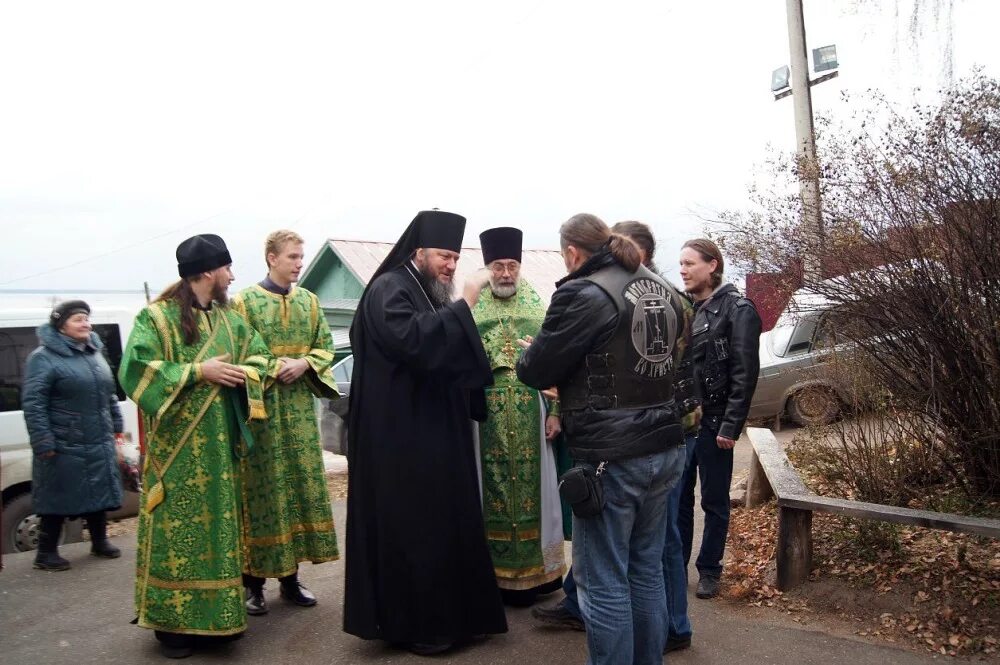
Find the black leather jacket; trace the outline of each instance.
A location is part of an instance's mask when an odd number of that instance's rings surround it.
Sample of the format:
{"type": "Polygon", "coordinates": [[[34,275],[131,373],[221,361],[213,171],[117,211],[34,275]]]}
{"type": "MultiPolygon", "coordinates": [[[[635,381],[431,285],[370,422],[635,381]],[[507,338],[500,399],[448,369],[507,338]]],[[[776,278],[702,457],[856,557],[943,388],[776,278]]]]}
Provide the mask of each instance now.
{"type": "MultiPolygon", "coordinates": [[[[594,283],[579,279],[590,275],[616,261],[606,249],[595,254],[580,268],[559,282],[550,304],[541,330],[530,347],[523,352],[515,368],[519,380],[529,386],[540,389],[564,385],[589,353],[604,346],[612,338],[618,324],[618,310],[610,296],[594,283]]],[[[571,456],[575,459],[592,462],[627,459],[665,450],[682,443],[683,437],[674,403],[653,407],[596,409],[588,408],[562,412],[562,425],[571,456]]],[[[678,312],[678,320],[683,321],[683,312],[678,312]]]]}
{"type": "Polygon", "coordinates": [[[704,416],[722,416],[718,435],[733,439],[738,438],[745,423],[757,382],[759,369],[759,338],[761,330],[761,320],[751,300],[741,297],[734,285],[726,284],[716,290],[708,300],[696,304],[697,309],[692,328],[692,355],[695,384],[699,391],[704,416]]]}

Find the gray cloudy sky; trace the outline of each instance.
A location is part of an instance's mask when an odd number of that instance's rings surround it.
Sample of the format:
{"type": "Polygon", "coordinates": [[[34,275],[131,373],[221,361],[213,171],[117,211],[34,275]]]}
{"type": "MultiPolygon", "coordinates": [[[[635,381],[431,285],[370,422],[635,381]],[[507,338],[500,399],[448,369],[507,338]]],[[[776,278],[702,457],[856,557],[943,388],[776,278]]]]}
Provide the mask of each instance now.
{"type": "MultiPolygon", "coordinates": [[[[523,227],[529,247],[555,247],[557,225],[576,211],[594,212],[609,222],[632,218],[652,223],[662,246],[660,264],[672,268],[679,244],[702,230],[698,215],[740,206],[769,144],[782,151],[793,148],[791,100],[774,103],[768,89],[770,71],[787,61],[785,2],[777,0],[664,1],[513,0],[490,4],[465,0],[269,2],[7,2],[0,3],[0,214],[5,242],[0,289],[140,289],[146,279],[155,290],[176,277],[173,252],[179,240],[198,232],[219,232],[231,245],[239,287],[262,276],[262,238],[274,228],[291,227],[306,237],[310,256],[327,236],[393,241],[419,208],[440,207],[469,217],[466,244],[476,245],[478,231],[500,224],[523,227]]],[[[1000,5],[992,0],[806,0],[809,46],[838,43],[841,77],[814,89],[815,110],[836,113],[840,91],[879,87],[905,101],[917,84],[931,90],[979,65],[995,76],[1000,70],[1000,55],[993,45],[1000,5]]]]}

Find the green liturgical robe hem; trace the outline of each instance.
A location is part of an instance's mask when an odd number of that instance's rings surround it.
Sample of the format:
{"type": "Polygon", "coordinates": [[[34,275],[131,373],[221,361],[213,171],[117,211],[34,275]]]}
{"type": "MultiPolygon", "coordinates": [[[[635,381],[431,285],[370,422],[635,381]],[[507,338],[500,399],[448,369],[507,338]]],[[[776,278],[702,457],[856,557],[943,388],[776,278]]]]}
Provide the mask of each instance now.
{"type": "Polygon", "coordinates": [[[299,561],[318,563],[337,559],[339,555],[313,397],[339,398],[331,370],[334,357],[331,334],[316,296],[305,289],[295,287],[286,295],[276,294],[256,285],[240,292],[234,300],[234,306],[260,334],[274,357],[304,358],[310,367],[300,379],[290,384],[269,380],[264,396],[268,419],[266,428],[255,428],[255,447],[241,462],[247,527],[247,549],[246,572],[258,577],[280,577],[295,573],[299,561]]]}
{"type": "Polygon", "coordinates": [[[243,559],[238,478],[235,459],[247,451],[248,442],[242,439],[235,404],[246,400],[249,419],[261,420],[267,416],[260,396],[271,356],[262,340],[237,313],[217,306],[207,312],[197,311],[200,338],[192,345],[184,344],[179,306],[175,301],[155,302],[137,315],[119,370],[120,384],[141,409],[146,423],[146,449],[139,517],[135,599],[139,626],[170,632],[206,635],[228,635],[245,631],[246,620],[241,581],[243,559]],[[247,374],[242,388],[226,388],[203,380],[199,363],[225,354],[247,374]],[[233,400],[230,391],[239,391],[233,400]]]}
{"type": "Polygon", "coordinates": [[[486,389],[488,419],[478,426],[484,521],[498,585],[503,589],[524,590],[535,588],[558,578],[565,572],[561,515],[556,486],[557,480],[553,450],[544,435],[545,404],[539,392],[520,383],[514,370],[520,350],[516,339],[536,335],[544,320],[545,305],[526,281],[520,280],[516,295],[506,299],[495,298],[489,286],[484,291],[472,313],[494,373],[494,385],[486,389]]]}

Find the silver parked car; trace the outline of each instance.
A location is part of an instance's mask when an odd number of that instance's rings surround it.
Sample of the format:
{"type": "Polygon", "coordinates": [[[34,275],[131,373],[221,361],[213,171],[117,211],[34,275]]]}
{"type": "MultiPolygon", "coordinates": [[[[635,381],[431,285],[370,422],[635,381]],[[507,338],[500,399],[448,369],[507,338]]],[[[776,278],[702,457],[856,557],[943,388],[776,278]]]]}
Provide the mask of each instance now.
{"type": "Polygon", "coordinates": [[[321,438],[324,449],[337,454],[346,455],[347,451],[347,428],[346,424],[353,367],[353,354],[340,360],[331,370],[342,398],[334,400],[320,400],[320,422],[321,438]]]}
{"type": "Polygon", "coordinates": [[[781,418],[786,415],[799,425],[817,425],[830,423],[840,415],[842,408],[842,399],[836,382],[822,370],[822,363],[829,358],[832,348],[832,315],[827,300],[815,294],[801,289],[795,293],[773,329],[760,336],[760,368],[757,386],[749,414],[750,418],[781,418]]]}

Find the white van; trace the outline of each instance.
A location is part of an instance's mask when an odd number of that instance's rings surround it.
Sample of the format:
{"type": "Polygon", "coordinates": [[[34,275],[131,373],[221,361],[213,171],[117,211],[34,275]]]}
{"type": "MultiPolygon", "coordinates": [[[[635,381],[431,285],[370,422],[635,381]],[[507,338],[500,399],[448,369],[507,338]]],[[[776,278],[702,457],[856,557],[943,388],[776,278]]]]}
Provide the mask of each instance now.
{"type": "MultiPolygon", "coordinates": [[[[21,394],[26,358],[39,344],[36,333],[37,327],[48,321],[51,310],[56,303],[71,299],[83,299],[92,307],[91,320],[95,332],[101,337],[109,364],[116,375],[135,315],[146,304],[142,296],[112,296],[101,294],[44,294],[0,293],[0,493],[2,497],[0,544],[3,554],[36,549],[38,539],[38,518],[33,514],[31,498],[31,469],[33,456],[21,406],[21,394]]],[[[136,405],[127,400],[115,378],[124,422],[125,456],[138,460],[142,429],[136,405]]],[[[111,519],[135,515],[138,508],[138,493],[125,491],[121,510],[108,514],[111,519]]],[[[81,539],[81,522],[77,520],[64,523],[63,536],[65,543],[81,539]]]]}

